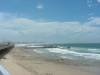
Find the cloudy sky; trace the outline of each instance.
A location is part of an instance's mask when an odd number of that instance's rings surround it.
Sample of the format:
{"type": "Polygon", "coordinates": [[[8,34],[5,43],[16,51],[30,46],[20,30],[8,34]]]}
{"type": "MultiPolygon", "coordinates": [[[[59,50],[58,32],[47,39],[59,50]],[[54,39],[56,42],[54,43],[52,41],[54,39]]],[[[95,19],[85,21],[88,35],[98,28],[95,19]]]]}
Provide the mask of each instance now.
{"type": "Polygon", "coordinates": [[[16,41],[35,42],[42,42],[59,43],[100,43],[100,0],[0,0],[0,41],[16,41]]]}

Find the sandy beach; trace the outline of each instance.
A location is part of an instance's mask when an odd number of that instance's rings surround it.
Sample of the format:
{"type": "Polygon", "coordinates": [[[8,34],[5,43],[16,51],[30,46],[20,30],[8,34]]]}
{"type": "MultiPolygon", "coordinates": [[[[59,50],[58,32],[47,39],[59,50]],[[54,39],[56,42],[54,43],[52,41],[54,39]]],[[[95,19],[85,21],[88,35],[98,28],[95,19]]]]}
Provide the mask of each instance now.
{"type": "Polygon", "coordinates": [[[11,75],[97,75],[95,74],[94,74],[91,72],[83,70],[79,68],[77,68],[77,66],[63,64],[60,59],[60,61],[53,61],[42,58],[41,55],[34,53],[31,55],[24,51],[24,48],[14,48],[9,54],[5,56],[5,59],[1,59],[0,63],[8,70],[11,75]]]}

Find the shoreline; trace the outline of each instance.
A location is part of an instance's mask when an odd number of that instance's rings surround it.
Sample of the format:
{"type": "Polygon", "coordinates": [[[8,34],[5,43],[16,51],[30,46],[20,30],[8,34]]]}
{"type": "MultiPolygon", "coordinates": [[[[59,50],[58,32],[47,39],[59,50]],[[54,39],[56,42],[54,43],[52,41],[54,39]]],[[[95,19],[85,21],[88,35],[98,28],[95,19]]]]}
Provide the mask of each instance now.
{"type": "MultiPolygon", "coordinates": [[[[34,53],[31,55],[26,52],[25,52],[24,48],[14,48],[8,55],[7,57],[6,55],[7,59],[3,59],[3,62],[1,62],[5,65],[7,66],[6,64],[10,61],[10,63],[11,63],[13,64],[9,64],[8,63],[8,67],[10,67],[10,65],[16,64],[18,66],[17,69],[19,69],[19,67],[22,69],[24,69],[25,72],[30,73],[27,75],[100,75],[98,74],[93,74],[93,72],[87,71],[82,69],[82,68],[75,66],[62,63],[62,60],[58,61],[57,59],[57,61],[53,61],[48,59],[46,59],[42,57],[41,56],[41,55],[34,53]],[[4,61],[6,61],[6,63],[4,64],[4,61]]],[[[21,75],[20,73],[17,75],[21,75]]],[[[13,74],[16,75],[18,74],[13,74]]]]}

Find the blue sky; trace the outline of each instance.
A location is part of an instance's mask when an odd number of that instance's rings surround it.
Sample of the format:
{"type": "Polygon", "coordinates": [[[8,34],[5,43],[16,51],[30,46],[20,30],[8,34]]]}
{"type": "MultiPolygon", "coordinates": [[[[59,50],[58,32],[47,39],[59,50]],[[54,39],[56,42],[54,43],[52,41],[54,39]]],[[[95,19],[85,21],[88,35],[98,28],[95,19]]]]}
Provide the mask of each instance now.
{"type": "Polygon", "coordinates": [[[96,42],[94,43],[100,42],[100,4],[100,0],[4,0],[0,1],[0,40],[7,41],[21,41],[40,42],[45,42],[70,43],[91,43],[96,42]]]}

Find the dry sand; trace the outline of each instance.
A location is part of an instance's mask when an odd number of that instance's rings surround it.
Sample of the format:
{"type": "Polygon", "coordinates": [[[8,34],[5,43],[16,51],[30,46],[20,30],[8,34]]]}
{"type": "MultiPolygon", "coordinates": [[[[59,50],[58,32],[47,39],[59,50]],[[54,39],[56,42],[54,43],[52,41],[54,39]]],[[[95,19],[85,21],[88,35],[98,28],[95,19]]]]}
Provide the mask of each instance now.
{"type": "Polygon", "coordinates": [[[14,48],[6,57],[6,59],[2,59],[0,63],[9,71],[11,75],[94,75],[90,72],[81,70],[74,66],[66,65],[62,63],[51,61],[44,59],[39,55],[35,53],[31,55],[27,54],[27,52],[24,52],[24,48],[14,48]]]}

